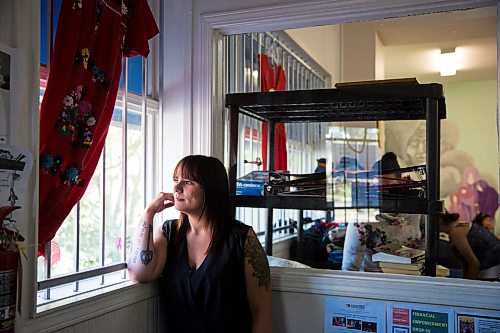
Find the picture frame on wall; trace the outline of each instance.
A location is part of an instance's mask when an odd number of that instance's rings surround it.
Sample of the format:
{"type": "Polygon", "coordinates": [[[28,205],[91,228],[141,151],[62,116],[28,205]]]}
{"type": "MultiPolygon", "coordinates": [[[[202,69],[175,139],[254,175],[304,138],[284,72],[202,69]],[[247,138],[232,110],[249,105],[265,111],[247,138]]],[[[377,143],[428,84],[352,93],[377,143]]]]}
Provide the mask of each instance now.
{"type": "Polygon", "coordinates": [[[16,103],[20,100],[16,96],[19,92],[17,88],[20,77],[19,78],[20,73],[17,69],[18,54],[16,49],[4,44],[0,43],[0,144],[9,144],[12,133],[10,133],[10,128],[12,128],[13,120],[13,111],[16,107],[16,103]]]}

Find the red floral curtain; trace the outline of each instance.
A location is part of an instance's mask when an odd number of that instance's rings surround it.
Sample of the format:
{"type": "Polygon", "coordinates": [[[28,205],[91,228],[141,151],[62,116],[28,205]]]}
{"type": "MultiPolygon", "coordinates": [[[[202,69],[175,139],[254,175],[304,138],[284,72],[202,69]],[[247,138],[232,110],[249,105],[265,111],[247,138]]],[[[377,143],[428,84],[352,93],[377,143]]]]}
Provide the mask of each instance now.
{"type": "MultiPolygon", "coordinates": [[[[286,79],[283,67],[279,64],[272,65],[267,54],[259,54],[261,92],[283,91],[286,90],[286,79]]],[[[277,123],[275,126],[275,165],[270,168],[274,170],[287,170],[286,132],[284,123],[277,123]]],[[[268,123],[265,121],[262,125],[262,140],[263,170],[267,170],[267,152],[268,130],[268,123]]]]}
{"type": "Polygon", "coordinates": [[[44,245],[50,241],[74,205],[81,199],[98,163],[103,148],[113,112],[122,68],[122,57],[141,55],[145,57],[149,54],[148,40],[155,36],[159,31],[146,0],[125,0],[121,1],[99,0],[66,0],[62,2],[51,64],[50,73],[40,111],[40,163],[39,216],[39,254],[43,254],[44,245]]]}

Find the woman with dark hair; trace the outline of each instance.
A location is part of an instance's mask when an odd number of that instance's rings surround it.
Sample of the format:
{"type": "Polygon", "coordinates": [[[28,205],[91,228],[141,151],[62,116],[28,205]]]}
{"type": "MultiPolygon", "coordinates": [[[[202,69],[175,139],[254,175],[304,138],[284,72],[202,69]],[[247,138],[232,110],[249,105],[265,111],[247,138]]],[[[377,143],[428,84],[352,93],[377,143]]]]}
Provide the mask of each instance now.
{"type": "Polygon", "coordinates": [[[482,212],[479,212],[474,218],[472,221],[472,222],[477,224],[483,227],[489,231],[493,233],[494,233],[494,228],[493,221],[490,215],[487,214],[482,212]]]}
{"type": "Polygon", "coordinates": [[[478,224],[467,221],[458,221],[459,215],[446,212],[439,220],[439,231],[449,235],[450,242],[458,252],[462,259],[465,278],[472,279],[498,280],[500,277],[500,240],[496,238],[493,234],[478,224]]]}
{"type": "Polygon", "coordinates": [[[159,278],[162,303],[164,304],[163,318],[168,332],[271,332],[271,304],[270,273],[266,255],[252,228],[232,218],[229,205],[229,189],[226,171],[222,163],[216,158],[199,155],[192,155],[184,158],[177,164],[173,175],[174,185],[173,193],[161,193],[149,203],[144,212],[144,217],[139,229],[138,236],[128,266],[129,274],[134,281],[141,282],[153,281],[159,278]],[[179,219],[164,221],[162,228],[153,233],[153,219],[156,214],[173,205],[180,213],[179,219]]]}

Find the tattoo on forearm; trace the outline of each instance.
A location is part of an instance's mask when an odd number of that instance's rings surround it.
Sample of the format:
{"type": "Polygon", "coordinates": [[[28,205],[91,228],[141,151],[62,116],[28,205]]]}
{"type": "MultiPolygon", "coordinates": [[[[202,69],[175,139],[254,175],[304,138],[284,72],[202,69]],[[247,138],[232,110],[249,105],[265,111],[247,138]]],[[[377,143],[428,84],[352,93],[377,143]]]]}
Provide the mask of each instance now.
{"type": "Polygon", "coordinates": [[[266,256],[261,245],[258,240],[254,235],[248,235],[247,240],[245,243],[245,256],[247,256],[249,262],[253,270],[252,275],[258,279],[259,287],[264,286],[268,291],[270,284],[270,271],[266,256]]]}
{"type": "Polygon", "coordinates": [[[140,249],[141,245],[141,241],[146,231],[149,230],[149,223],[148,223],[145,221],[144,220],[140,227],[139,233],[135,242],[132,256],[132,262],[135,264],[137,261],[138,257],[138,253],[140,249]]]}
{"type": "Polygon", "coordinates": [[[140,255],[141,261],[144,265],[148,265],[151,261],[153,257],[153,251],[152,251],[149,249],[150,245],[150,239],[153,233],[153,226],[151,225],[149,225],[149,229],[147,243],[147,247],[146,249],[141,251],[140,255]]]}

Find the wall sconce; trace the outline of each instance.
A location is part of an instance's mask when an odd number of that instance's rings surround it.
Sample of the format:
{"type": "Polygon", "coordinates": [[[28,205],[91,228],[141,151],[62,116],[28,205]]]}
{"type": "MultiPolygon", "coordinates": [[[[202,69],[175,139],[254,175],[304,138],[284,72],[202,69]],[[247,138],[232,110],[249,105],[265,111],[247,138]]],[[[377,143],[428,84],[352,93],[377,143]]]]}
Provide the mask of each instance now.
{"type": "Polygon", "coordinates": [[[457,65],[457,60],[456,55],[455,48],[450,48],[448,49],[441,49],[440,60],[440,75],[443,76],[451,76],[456,75],[457,65]]]}

